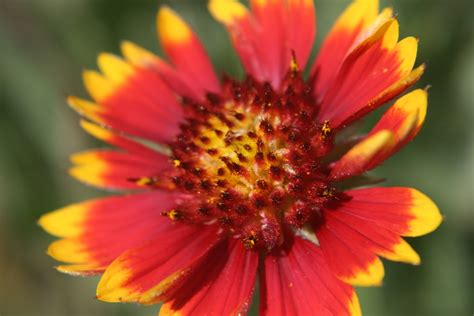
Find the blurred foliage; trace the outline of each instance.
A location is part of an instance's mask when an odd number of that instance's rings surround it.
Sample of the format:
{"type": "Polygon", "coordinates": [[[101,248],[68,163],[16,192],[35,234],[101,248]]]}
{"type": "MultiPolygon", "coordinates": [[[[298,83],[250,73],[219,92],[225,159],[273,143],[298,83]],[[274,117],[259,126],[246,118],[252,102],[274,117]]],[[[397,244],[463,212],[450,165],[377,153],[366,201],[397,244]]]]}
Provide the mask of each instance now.
{"type": "MultiPolygon", "coordinates": [[[[159,5],[167,3],[181,13],[195,28],[202,37],[218,71],[241,76],[237,57],[231,49],[226,33],[206,12],[205,1],[187,0],[164,1],[150,0],[0,0],[0,311],[0,315],[155,315],[156,307],[146,308],[133,305],[117,305],[98,302],[94,298],[96,279],[75,279],[51,269],[56,263],[43,253],[52,239],[35,224],[41,214],[66,204],[97,196],[100,192],[77,183],[67,176],[69,154],[98,144],[79,129],[77,115],[65,105],[65,95],[72,94],[85,96],[80,75],[82,68],[95,68],[95,56],[101,51],[118,52],[118,43],[124,39],[130,39],[145,47],[160,52],[154,34],[154,16],[159,5]]],[[[375,289],[359,289],[364,315],[473,315],[473,308],[474,152],[474,5],[473,0],[405,0],[382,4],[394,6],[399,18],[402,36],[414,35],[420,38],[419,63],[427,61],[428,69],[419,86],[431,85],[429,111],[425,127],[413,143],[377,170],[376,174],[388,178],[387,185],[413,186],[421,189],[435,200],[445,216],[445,221],[436,233],[412,241],[425,262],[418,267],[386,262],[387,275],[383,287],[375,289]]],[[[318,20],[318,45],[338,14],[349,1],[317,0],[318,20]]]]}

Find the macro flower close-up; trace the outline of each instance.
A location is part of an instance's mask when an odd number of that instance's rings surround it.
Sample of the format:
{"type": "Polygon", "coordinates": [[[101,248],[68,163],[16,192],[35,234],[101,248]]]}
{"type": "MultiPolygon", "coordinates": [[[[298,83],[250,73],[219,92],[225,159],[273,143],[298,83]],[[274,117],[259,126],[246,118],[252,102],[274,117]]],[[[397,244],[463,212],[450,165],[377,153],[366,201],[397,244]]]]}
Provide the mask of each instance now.
{"type": "Polygon", "coordinates": [[[73,154],[70,175],[83,183],[119,193],[70,205],[42,216],[38,223],[49,233],[60,238],[49,245],[48,254],[60,262],[59,271],[74,275],[100,275],[96,296],[100,301],[161,304],[160,315],[246,315],[256,294],[259,298],[258,314],[263,315],[361,315],[361,308],[354,286],[380,286],[385,274],[382,259],[419,265],[421,258],[404,238],[422,236],[435,230],[443,220],[438,208],[430,198],[416,188],[384,185],[384,180],[367,174],[409,143],[421,130],[427,111],[428,88],[413,88],[424,72],[425,64],[416,62],[418,38],[399,36],[399,24],[391,8],[380,9],[377,0],[354,0],[340,15],[324,39],[314,60],[310,58],[316,35],[316,11],[312,0],[252,0],[248,6],[234,0],[212,0],[207,3],[210,13],[227,31],[244,71],[243,79],[220,74],[212,65],[204,46],[189,24],[168,6],[162,6],[157,13],[156,29],[165,57],[161,57],[129,41],[121,42],[121,56],[102,52],[98,58],[99,71],[84,70],[83,81],[91,99],[68,96],[68,104],[81,115],[81,126],[89,134],[108,144],[109,148],[91,149],[73,154]],[[367,133],[360,132],[358,123],[384,104],[388,105],[367,133]]]}

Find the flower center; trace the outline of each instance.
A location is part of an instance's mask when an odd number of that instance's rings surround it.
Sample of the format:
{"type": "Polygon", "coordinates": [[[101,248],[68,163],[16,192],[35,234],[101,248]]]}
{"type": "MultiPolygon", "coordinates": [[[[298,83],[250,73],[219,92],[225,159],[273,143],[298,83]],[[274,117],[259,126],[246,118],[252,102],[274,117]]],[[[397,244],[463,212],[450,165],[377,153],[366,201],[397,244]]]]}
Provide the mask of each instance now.
{"type": "Polygon", "coordinates": [[[276,91],[267,83],[260,83],[250,78],[239,83],[225,79],[222,95],[209,94],[203,103],[184,99],[183,104],[187,109],[188,116],[181,133],[170,146],[175,169],[169,177],[169,182],[173,189],[183,192],[185,196],[176,208],[162,214],[171,219],[184,222],[207,224],[219,222],[224,232],[241,239],[247,249],[264,249],[269,251],[282,244],[287,232],[304,229],[306,225],[320,215],[320,208],[335,197],[335,190],[327,178],[327,170],[324,158],[332,147],[332,132],[329,122],[318,122],[316,118],[317,110],[310,86],[304,82],[299,73],[290,71],[280,89],[276,91]]]}

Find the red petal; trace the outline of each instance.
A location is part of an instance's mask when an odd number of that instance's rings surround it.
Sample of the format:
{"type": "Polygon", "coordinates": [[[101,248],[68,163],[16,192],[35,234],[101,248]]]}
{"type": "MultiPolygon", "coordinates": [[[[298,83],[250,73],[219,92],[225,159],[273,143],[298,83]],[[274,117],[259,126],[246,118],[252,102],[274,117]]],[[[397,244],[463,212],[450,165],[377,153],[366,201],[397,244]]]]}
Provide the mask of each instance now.
{"type": "Polygon", "coordinates": [[[360,308],[356,294],[352,287],[337,279],[327,265],[320,249],[315,244],[295,236],[294,241],[287,253],[276,255],[270,255],[265,258],[261,282],[260,314],[276,316],[281,315],[360,315],[360,308]]]}
{"type": "Polygon", "coordinates": [[[395,140],[394,145],[391,150],[368,167],[368,170],[374,168],[403,147],[415,137],[423,125],[426,114],[427,106],[427,91],[419,89],[417,89],[400,98],[391,107],[382,117],[373,129],[369,132],[368,136],[373,135],[381,130],[389,130],[393,133],[395,140]]]}
{"type": "Polygon", "coordinates": [[[394,134],[388,130],[381,130],[376,133],[365,138],[358,143],[352,148],[341,158],[330,166],[331,168],[330,176],[332,179],[339,180],[361,174],[369,169],[370,166],[373,165],[383,157],[390,153],[395,144],[394,134]]]}
{"type": "Polygon", "coordinates": [[[118,133],[95,124],[85,120],[81,120],[81,125],[83,129],[93,136],[110,144],[121,148],[130,153],[147,159],[156,161],[162,163],[169,158],[162,154],[145,146],[138,142],[118,133]]]}
{"type": "Polygon", "coordinates": [[[354,285],[377,285],[381,283],[383,276],[383,267],[377,256],[383,256],[392,260],[416,264],[420,262],[419,255],[399,236],[412,236],[425,234],[435,229],[441,223],[441,217],[437,208],[431,200],[416,190],[407,188],[373,188],[345,192],[350,199],[342,202],[335,209],[326,209],[324,215],[324,222],[315,228],[315,232],[327,261],[338,277],[354,285]]]}
{"type": "Polygon", "coordinates": [[[104,75],[93,71],[85,71],[83,75],[85,85],[90,94],[99,105],[75,98],[70,98],[69,103],[82,114],[91,119],[121,131],[140,137],[145,138],[159,142],[163,142],[172,139],[179,131],[179,125],[182,115],[182,110],[175,97],[168,87],[164,84],[155,70],[137,67],[129,64],[118,57],[104,53],[98,57],[98,64],[104,75]]]}
{"type": "Polygon", "coordinates": [[[321,121],[330,120],[332,128],[341,128],[349,124],[354,120],[368,113],[395,96],[400,93],[419,78],[411,73],[415,61],[417,50],[417,40],[411,37],[404,39],[398,43],[398,21],[388,18],[382,13],[382,18],[376,19],[374,31],[369,32],[370,35],[357,42],[354,49],[346,56],[333,82],[328,88],[321,101],[321,109],[318,116],[321,121]]]}
{"type": "Polygon", "coordinates": [[[161,216],[161,212],[170,210],[175,206],[176,196],[155,191],[147,193],[125,196],[117,196],[87,201],[78,204],[74,204],[45,215],[39,220],[39,224],[47,231],[56,236],[65,238],[51,244],[48,253],[56,259],[73,264],[59,267],[60,271],[76,274],[86,274],[102,272],[113,260],[126,250],[136,247],[150,239],[164,233],[173,226],[169,219],[161,216]]]}
{"type": "Polygon", "coordinates": [[[341,66],[344,60],[353,48],[355,43],[369,26],[374,23],[378,12],[378,1],[371,0],[363,1],[359,0],[353,2],[340,16],[325,39],[318,54],[312,69],[312,73],[317,79],[315,82],[315,94],[320,101],[327,91],[332,85],[341,66]]]}
{"type": "Polygon", "coordinates": [[[129,250],[120,255],[106,270],[98,284],[97,293],[98,299],[109,302],[117,302],[122,301],[146,304],[155,303],[163,292],[167,291],[170,286],[188,273],[219,240],[215,227],[207,226],[194,226],[176,223],[166,234],[161,234],[140,247],[129,250]]]}
{"type": "Polygon", "coordinates": [[[330,209],[325,216],[325,222],[314,229],[320,244],[321,249],[328,264],[331,269],[336,276],[347,283],[359,286],[376,286],[381,285],[384,275],[384,271],[383,264],[374,252],[369,246],[370,242],[361,237],[356,230],[337,220],[333,217],[330,209]]]}
{"type": "Polygon", "coordinates": [[[160,41],[166,53],[169,57],[176,68],[176,72],[180,74],[182,79],[189,89],[194,91],[196,95],[187,95],[190,97],[196,97],[200,98],[204,97],[206,92],[216,92],[220,91],[220,87],[219,82],[215,74],[211,63],[203,46],[198,38],[187,24],[173,11],[167,7],[162,7],[159,11],[157,17],[157,30],[160,41]]]}
{"type": "Polygon", "coordinates": [[[340,159],[331,166],[331,177],[334,179],[341,179],[361,174],[376,167],[413,139],[421,128],[426,114],[427,102],[427,92],[423,90],[418,89],[402,97],[386,112],[378,123],[370,132],[365,139],[361,141],[350,150],[340,159]]]}
{"type": "Polygon", "coordinates": [[[252,11],[251,15],[239,1],[213,0],[209,4],[209,8],[214,17],[227,27],[234,45],[247,72],[259,80],[271,82],[274,87],[278,88],[284,75],[288,71],[292,57],[292,51],[294,51],[300,68],[304,68],[311,50],[316,31],[314,6],[313,1],[301,0],[284,1],[280,0],[251,1],[252,11]],[[302,28],[306,31],[301,32],[302,28]]]}
{"type": "Polygon", "coordinates": [[[398,235],[415,237],[423,235],[433,231],[438,227],[442,220],[438,207],[427,196],[412,188],[396,187],[385,188],[381,187],[355,190],[344,192],[352,198],[348,203],[352,210],[352,212],[356,212],[358,216],[365,219],[370,222],[376,221],[398,235]]]}
{"type": "Polygon", "coordinates": [[[237,315],[246,314],[249,308],[256,277],[258,262],[258,253],[246,250],[239,241],[232,239],[213,250],[200,266],[183,281],[181,286],[173,289],[171,293],[165,294],[170,300],[161,307],[160,315],[237,315]]]}
{"type": "Polygon", "coordinates": [[[74,154],[71,159],[75,166],[70,169],[70,174],[75,178],[88,184],[104,188],[113,189],[140,189],[144,188],[131,179],[138,179],[142,177],[148,177],[157,175],[170,166],[168,158],[164,156],[154,160],[141,156],[128,153],[111,150],[91,150],[74,154]]]}

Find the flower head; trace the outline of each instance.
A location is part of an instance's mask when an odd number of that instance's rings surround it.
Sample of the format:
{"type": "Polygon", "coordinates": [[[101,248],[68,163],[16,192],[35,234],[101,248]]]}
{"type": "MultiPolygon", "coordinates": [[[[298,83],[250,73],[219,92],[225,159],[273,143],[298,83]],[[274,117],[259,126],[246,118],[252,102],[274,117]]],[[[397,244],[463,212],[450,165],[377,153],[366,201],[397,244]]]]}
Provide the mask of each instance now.
{"type": "Polygon", "coordinates": [[[441,222],[439,211],[430,199],[415,189],[399,187],[354,188],[374,184],[365,174],[412,140],[421,128],[426,114],[427,94],[426,90],[414,90],[397,100],[366,136],[347,136],[348,126],[402,93],[420,78],[425,66],[414,68],[418,41],[411,37],[398,40],[398,23],[389,8],[379,12],[376,0],[355,0],[340,17],[324,42],[307,79],[303,76],[315,35],[315,12],[311,0],[252,0],[250,10],[236,0],[211,0],[208,5],[212,15],[226,27],[247,75],[243,80],[217,77],[201,43],[189,26],[171,9],[163,6],[157,16],[157,31],[169,62],[129,42],[122,43],[123,58],[104,53],[98,57],[100,72],[84,71],[84,83],[94,102],[70,96],[68,102],[83,116],[82,127],[92,135],[116,147],[116,149],[93,150],[73,155],[71,174],[80,180],[99,187],[124,191],[129,193],[75,204],[43,216],[39,222],[49,233],[63,238],[49,245],[49,255],[68,264],[57,267],[61,271],[78,275],[103,274],[97,290],[99,300],[114,302],[164,303],[159,314],[212,315],[246,314],[257,279],[260,283],[260,314],[265,315],[359,315],[361,310],[352,285],[368,286],[380,284],[385,273],[379,257],[419,265],[420,257],[402,237],[420,236],[434,230],[441,222]]]}

